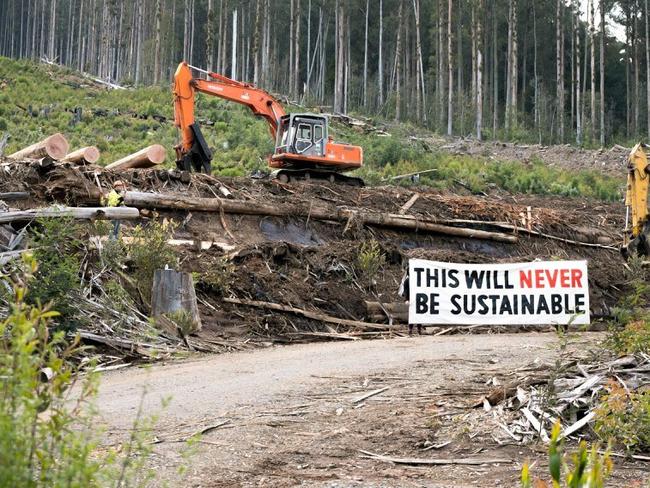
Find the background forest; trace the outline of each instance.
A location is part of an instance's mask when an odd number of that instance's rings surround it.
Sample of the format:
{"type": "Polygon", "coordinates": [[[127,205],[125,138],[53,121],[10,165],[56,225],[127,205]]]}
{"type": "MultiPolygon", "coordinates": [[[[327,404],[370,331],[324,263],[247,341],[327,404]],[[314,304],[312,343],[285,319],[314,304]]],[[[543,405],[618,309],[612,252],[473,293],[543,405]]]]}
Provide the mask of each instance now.
{"type": "Polygon", "coordinates": [[[123,85],[169,84],[178,62],[184,58],[194,65],[251,82],[303,104],[341,113],[355,112],[418,123],[443,134],[548,143],[571,142],[589,146],[631,141],[650,133],[650,84],[648,0],[585,0],[581,2],[504,0],[4,0],[0,1],[0,55],[16,58],[45,58],[123,85]]]}

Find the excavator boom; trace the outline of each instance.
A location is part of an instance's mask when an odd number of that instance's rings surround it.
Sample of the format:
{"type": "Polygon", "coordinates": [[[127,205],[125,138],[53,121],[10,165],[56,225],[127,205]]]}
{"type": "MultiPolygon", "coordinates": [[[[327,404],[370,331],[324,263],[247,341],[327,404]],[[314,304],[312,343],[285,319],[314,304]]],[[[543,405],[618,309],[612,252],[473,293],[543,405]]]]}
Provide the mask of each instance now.
{"type": "Polygon", "coordinates": [[[648,220],[648,197],[650,182],[650,168],[645,150],[645,145],[639,143],[632,149],[628,161],[628,171],[625,203],[627,207],[625,238],[624,246],[622,250],[625,255],[632,253],[646,255],[650,254],[650,247],[648,243],[648,233],[649,229],[648,220]],[[629,220],[631,215],[631,227],[629,220]]]}
{"type": "Polygon", "coordinates": [[[273,155],[269,156],[269,166],[283,172],[285,182],[290,179],[289,173],[295,177],[324,177],[332,181],[345,181],[354,184],[364,184],[361,180],[342,176],[338,173],[359,168],[362,164],[363,155],[360,147],[334,142],[328,134],[328,121],[326,116],[319,114],[287,114],[278,101],[267,92],[252,85],[227,78],[219,74],[198,69],[182,61],[177,68],[174,79],[174,102],[175,124],[181,131],[181,142],[176,146],[177,164],[181,169],[209,172],[212,154],[195,119],[194,113],[196,92],[212,95],[247,106],[254,114],[266,120],[276,148],[273,155]],[[193,69],[205,74],[209,79],[194,78],[192,74],[193,69]]]}

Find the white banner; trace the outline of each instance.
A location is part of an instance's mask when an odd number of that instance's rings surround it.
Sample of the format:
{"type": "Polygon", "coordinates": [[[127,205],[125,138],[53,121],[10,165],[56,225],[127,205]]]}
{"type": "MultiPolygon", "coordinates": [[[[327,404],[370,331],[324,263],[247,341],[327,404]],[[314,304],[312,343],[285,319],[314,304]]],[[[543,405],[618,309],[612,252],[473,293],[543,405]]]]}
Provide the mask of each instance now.
{"type": "Polygon", "coordinates": [[[476,324],[499,325],[552,324],[590,324],[587,261],[559,261],[501,264],[459,264],[412,259],[409,262],[409,324],[420,324],[472,325],[476,324]]]}

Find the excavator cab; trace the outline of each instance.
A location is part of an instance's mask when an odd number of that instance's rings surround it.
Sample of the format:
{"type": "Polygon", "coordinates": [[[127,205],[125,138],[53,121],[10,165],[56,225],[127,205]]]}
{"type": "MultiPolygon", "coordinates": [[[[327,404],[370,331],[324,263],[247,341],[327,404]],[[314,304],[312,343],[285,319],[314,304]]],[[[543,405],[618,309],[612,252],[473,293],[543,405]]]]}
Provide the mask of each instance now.
{"type": "Polygon", "coordinates": [[[321,157],[325,155],[325,145],[327,138],[327,116],[308,114],[290,114],[280,118],[277,135],[275,154],[280,154],[287,153],[306,156],[316,156],[321,157]]]}

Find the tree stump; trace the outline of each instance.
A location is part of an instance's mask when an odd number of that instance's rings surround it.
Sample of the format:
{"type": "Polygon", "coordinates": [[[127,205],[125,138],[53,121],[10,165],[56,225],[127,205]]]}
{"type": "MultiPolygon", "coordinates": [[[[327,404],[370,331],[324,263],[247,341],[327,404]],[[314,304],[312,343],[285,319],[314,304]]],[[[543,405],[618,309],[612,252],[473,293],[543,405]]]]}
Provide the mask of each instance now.
{"type": "Polygon", "coordinates": [[[162,316],[175,322],[181,330],[181,334],[185,335],[201,330],[201,321],[193,281],[191,274],[168,269],[155,270],[152,291],[152,315],[154,319],[162,316]]]}

